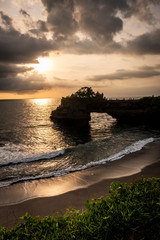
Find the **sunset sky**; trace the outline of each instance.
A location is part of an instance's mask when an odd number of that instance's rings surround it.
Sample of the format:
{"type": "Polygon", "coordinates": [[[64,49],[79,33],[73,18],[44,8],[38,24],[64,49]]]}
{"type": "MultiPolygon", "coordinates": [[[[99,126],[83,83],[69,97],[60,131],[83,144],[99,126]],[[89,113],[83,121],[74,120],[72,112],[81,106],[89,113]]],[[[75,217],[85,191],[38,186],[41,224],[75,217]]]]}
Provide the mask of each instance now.
{"type": "Polygon", "coordinates": [[[0,99],[61,97],[68,95],[82,87],[87,86],[104,93],[106,97],[138,97],[156,95],[160,95],[160,0],[28,0],[0,0],[0,99]]]}

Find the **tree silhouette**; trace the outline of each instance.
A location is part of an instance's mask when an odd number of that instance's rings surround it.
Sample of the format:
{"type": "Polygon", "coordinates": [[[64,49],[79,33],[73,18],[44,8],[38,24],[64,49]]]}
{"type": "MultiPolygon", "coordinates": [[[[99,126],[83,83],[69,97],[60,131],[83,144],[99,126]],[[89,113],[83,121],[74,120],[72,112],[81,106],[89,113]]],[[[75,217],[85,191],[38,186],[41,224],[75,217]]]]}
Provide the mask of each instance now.
{"type": "Polygon", "coordinates": [[[77,91],[74,95],[75,97],[84,98],[94,98],[96,94],[95,93],[92,89],[91,87],[82,87],[81,89],[77,91]]]}

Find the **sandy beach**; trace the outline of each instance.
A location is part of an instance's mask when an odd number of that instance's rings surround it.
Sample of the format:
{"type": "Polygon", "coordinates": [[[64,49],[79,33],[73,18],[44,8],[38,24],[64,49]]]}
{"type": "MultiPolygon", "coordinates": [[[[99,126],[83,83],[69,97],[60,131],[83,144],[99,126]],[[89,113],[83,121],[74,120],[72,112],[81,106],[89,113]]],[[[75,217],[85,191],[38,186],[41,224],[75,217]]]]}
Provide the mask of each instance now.
{"type": "Polygon", "coordinates": [[[60,212],[64,213],[67,208],[75,208],[80,210],[85,209],[84,202],[92,198],[97,198],[108,195],[111,182],[116,181],[127,183],[135,181],[138,177],[160,177],[160,141],[156,141],[146,145],[142,150],[130,154],[119,160],[94,167],[81,171],[72,173],[56,178],[39,180],[31,182],[23,182],[0,189],[0,226],[12,227],[15,222],[19,221],[19,218],[27,212],[33,216],[40,216],[42,217],[55,214],[60,211],[60,212]]]}

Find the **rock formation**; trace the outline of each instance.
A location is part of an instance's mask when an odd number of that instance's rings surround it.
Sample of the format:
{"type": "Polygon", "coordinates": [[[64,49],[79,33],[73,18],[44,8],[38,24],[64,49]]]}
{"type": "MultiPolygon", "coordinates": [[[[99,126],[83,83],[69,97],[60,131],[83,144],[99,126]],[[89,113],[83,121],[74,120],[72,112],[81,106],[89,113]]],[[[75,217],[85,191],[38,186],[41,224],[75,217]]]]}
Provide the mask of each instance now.
{"type": "Polygon", "coordinates": [[[52,121],[78,122],[84,123],[88,123],[90,119],[90,112],[98,112],[100,113],[105,112],[115,118],[120,122],[135,123],[147,123],[159,125],[160,119],[160,97],[146,97],[136,100],[132,99],[128,100],[108,100],[104,97],[103,92],[101,95],[99,92],[95,93],[91,88],[87,87],[83,87],[78,91],[70,96],[61,99],[61,105],[57,109],[52,112],[50,117],[52,121]]]}

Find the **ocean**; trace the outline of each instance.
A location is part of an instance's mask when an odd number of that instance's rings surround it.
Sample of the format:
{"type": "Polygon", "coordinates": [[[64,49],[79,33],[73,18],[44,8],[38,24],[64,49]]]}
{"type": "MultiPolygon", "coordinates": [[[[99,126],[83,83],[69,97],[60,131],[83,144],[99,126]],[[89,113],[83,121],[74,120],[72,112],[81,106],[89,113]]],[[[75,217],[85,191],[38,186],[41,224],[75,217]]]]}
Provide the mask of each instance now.
{"type": "Polygon", "coordinates": [[[37,179],[41,179],[55,177],[70,173],[76,171],[80,171],[84,169],[111,161],[117,160],[128,154],[139,150],[148,143],[160,138],[160,129],[152,128],[144,125],[134,126],[127,124],[117,124],[117,121],[106,113],[92,113],[89,125],[85,127],[79,127],[72,125],[68,125],[51,122],[50,117],[51,111],[55,109],[60,103],[60,99],[27,99],[25,100],[0,100],[0,187],[4,187],[24,181],[33,181],[37,179]]]}

